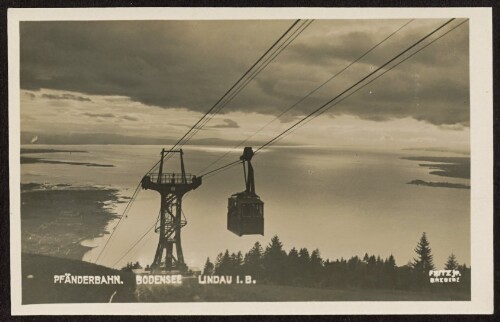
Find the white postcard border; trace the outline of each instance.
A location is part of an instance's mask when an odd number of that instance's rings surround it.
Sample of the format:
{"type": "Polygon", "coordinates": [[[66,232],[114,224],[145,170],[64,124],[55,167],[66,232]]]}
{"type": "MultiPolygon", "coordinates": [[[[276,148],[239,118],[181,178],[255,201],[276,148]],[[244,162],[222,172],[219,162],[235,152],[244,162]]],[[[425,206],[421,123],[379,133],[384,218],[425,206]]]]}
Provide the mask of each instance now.
{"type": "Polygon", "coordinates": [[[311,314],[493,314],[493,142],[492,8],[63,8],[47,9],[8,9],[9,118],[10,235],[11,285],[11,311],[13,315],[96,314],[127,315],[131,314],[202,315],[311,314]],[[319,19],[379,19],[424,18],[452,18],[470,18],[470,74],[471,118],[471,249],[472,280],[471,301],[422,301],[392,301],[368,302],[362,301],[340,302],[281,302],[147,303],[63,304],[21,305],[21,243],[20,220],[20,106],[19,21],[80,20],[145,20],[280,19],[310,18],[319,19]]]}

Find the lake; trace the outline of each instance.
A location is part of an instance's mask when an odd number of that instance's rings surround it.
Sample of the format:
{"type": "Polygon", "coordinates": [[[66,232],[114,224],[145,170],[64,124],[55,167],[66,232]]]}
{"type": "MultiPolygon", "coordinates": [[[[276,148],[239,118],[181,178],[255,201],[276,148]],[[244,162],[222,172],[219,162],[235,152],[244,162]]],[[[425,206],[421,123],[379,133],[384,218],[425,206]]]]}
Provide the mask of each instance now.
{"type": "MultiPolygon", "coordinates": [[[[311,251],[318,247],[323,258],[333,259],[368,253],[386,257],[393,253],[398,265],[404,265],[415,256],[414,249],[422,233],[426,232],[433,252],[435,265],[440,269],[452,251],[460,263],[470,264],[470,190],[407,184],[415,179],[432,182],[443,182],[470,185],[470,179],[445,177],[429,174],[430,168],[418,165],[426,163],[402,158],[425,156],[451,157],[464,156],[451,153],[406,150],[390,151],[346,147],[328,148],[305,146],[275,146],[255,156],[253,161],[257,193],[265,203],[265,236],[237,236],[226,229],[227,199],[231,194],[244,190],[243,170],[241,164],[204,180],[201,186],[184,197],[183,210],[188,223],[182,230],[182,241],[186,264],[192,268],[202,268],[207,256],[213,261],[218,253],[225,250],[247,252],[257,240],[266,246],[273,235],[279,235],[285,249],[306,247],[311,251]]],[[[122,196],[130,196],[145,173],[159,159],[161,146],[121,145],[31,145],[22,148],[69,150],[82,150],[87,152],[67,152],[23,154],[23,156],[46,160],[103,165],[107,167],[59,163],[24,163],[21,168],[21,183],[68,184],[74,186],[91,186],[117,188],[122,196]]],[[[141,190],[127,217],[122,222],[99,263],[103,265],[112,265],[148,230],[157,218],[160,204],[158,192],[141,190]]],[[[187,172],[195,174],[227,151],[225,147],[202,146],[185,146],[184,155],[187,172]]],[[[156,234],[150,233],[116,265],[120,267],[129,261],[140,261],[142,265],[151,264],[158,238],[156,234]]],[[[106,237],[84,241],[83,245],[96,247],[84,256],[84,260],[93,261],[104,243],[106,237]]],[[[167,162],[165,172],[180,172],[180,164],[177,156],[167,162]]],[[[232,152],[214,167],[237,160],[243,149],[232,152]]],[[[112,204],[114,211],[121,215],[125,204],[112,204]]],[[[108,226],[110,232],[116,223],[112,221],[108,226]]]]}

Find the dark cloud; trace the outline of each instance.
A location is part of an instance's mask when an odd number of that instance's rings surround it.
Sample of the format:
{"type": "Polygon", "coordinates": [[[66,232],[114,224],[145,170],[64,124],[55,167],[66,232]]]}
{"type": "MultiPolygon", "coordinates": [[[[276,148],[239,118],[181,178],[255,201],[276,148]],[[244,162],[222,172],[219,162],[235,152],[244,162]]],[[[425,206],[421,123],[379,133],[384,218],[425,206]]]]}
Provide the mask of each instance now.
{"type": "Polygon", "coordinates": [[[335,115],[352,114],[368,120],[381,121],[396,118],[402,118],[410,116],[418,120],[426,121],[435,125],[454,124],[469,125],[469,96],[468,85],[448,79],[449,77],[435,76],[429,84],[421,85],[419,80],[412,80],[401,77],[408,73],[408,66],[402,66],[400,70],[384,75],[378,82],[368,85],[344,102],[332,107],[329,112],[335,115]],[[387,91],[387,84],[391,84],[391,91],[387,91]]]}
{"type": "MultiPolygon", "coordinates": [[[[84,94],[124,96],[141,103],[166,108],[184,108],[205,113],[220,97],[290,25],[291,21],[105,21],[81,22],[21,22],[21,88],[33,91],[43,88],[71,91],[84,94]]],[[[287,121],[310,112],[445,21],[443,20],[416,20],[379,48],[305,100],[297,104],[302,98],[403,24],[404,20],[317,20],[305,31],[227,106],[221,113],[235,110],[277,115],[289,107],[297,105],[281,119],[287,121]]],[[[468,25],[465,24],[345,101],[327,112],[331,115],[348,114],[376,121],[408,117],[438,125],[469,124],[468,25]]],[[[74,99],[84,101],[88,98],[65,94],[51,99],[74,99]]]]}
{"type": "Polygon", "coordinates": [[[224,124],[221,124],[210,126],[212,128],[237,128],[241,127],[239,125],[236,121],[229,119],[224,119],[224,124]]]}
{"type": "Polygon", "coordinates": [[[91,113],[87,112],[82,114],[91,117],[95,117],[110,118],[114,118],[115,116],[114,114],[110,113],[91,113]]]}
{"type": "Polygon", "coordinates": [[[301,43],[291,48],[291,57],[300,62],[308,61],[306,63],[313,64],[324,65],[340,60],[350,61],[360,56],[360,53],[365,52],[367,48],[374,46],[376,39],[367,33],[355,31],[340,35],[336,41],[320,41],[320,39],[316,39],[308,43],[301,43]]]}
{"type": "Polygon", "coordinates": [[[91,102],[90,98],[75,95],[66,93],[64,94],[59,95],[51,94],[42,94],[41,97],[44,98],[55,100],[73,100],[83,102],[91,102]]]}

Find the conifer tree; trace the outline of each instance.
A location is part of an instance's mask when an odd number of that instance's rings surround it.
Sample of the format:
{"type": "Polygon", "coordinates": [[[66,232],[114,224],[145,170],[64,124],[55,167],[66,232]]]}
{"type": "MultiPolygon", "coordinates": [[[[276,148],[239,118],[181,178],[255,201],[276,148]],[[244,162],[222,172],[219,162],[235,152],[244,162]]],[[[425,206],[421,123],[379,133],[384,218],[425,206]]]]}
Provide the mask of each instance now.
{"type": "Polygon", "coordinates": [[[387,266],[391,268],[395,268],[396,266],[396,262],[394,256],[391,254],[387,260],[387,266]]]}
{"type": "Polygon", "coordinates": [[[315,249],[311,254],[310,258],[311,264],[321,266],[323,265],[323,261],[320,255],[319,249],[315,249]]]}
{"type": "Polygon", "coordinates": [[[286,253],[283,249],[283,246],[277,235],[275,235],[265,250],[263,258],[263,262],[266,275],[269,279],[275,282],[279,282],[284,280],[284,271],[286,268],[286,263],[287,257],[286,253]]]}
{"type": "Polygon", "coordinates": [[[299,251],[299,257],[301,264],[305,266],[309,264],[310,260],[310,256],[308,251],[307,248],[301,248],[299,251]]]}
{"type": "Polygon", "coordinates": [[[214,272],[214,264],[212,263],[211,262],[209,257],[207,257],[206,263],[205,263],[203,271],[203,275],[212,275],[214,272]]]}
{"type": "Polygon", "coordinates": [[[246,274],[250,274],[255,278],[260,278],[262,274],[262,262],[263,250],[261,244],[257,241],[252,248],[245,255],[243,262],[243,267],[246,274]]]}
{"type": "Polygon", "coordinates": [[[221,252],[217,257],[217,259],[215,267],[215,274],[219,275],[228,274],[230,269],[230,261],[231,261],[229,252],[226,248],[226,250],[223,255],[221,252]]]}
{"type": "Polygon", "coordinates": [[[447,262],[445,264],[445,269],[448,270],[454,270],[458,268],[459,266],[458,262],[456,260],[456,256],[452,253],[448,258],[447,262]]]}
{"type": "Polygon", "coordinates": [[[384,263],[383,275],[382,279],[385,284],[382,284],[382,287],[389,288],[395,288],[397,279],[396,276],[397,273],[396,268],[396,262],[394,256],[391,254],[384,263]]]}
{"type": "Polygon", "coordinates": [[[302,283],[306,283],[311,280],[310,279],[311,275],[310,264],[310,256],[309,252],[306,248],[302,248],[299,250],[298,257],[298,269],[300,276],[299,281],[301,279],[302,283]]]}
{"type": "Polygon", "coordinates": [[[228,250],[227,248],[222,258],[222,265],[221,273],[227,274],[230,269],[231,263],[231,258],[228,250]]]}
{"type": "Polygon", "coordinates": [[[300,272],[300,268],[299,255],[297,250],[294,246],[289,252],[287,258],[287,267],[286,272],[287,280],[288,280],[294,284],[296,284],[296,283],[299,278],[300,272]]]}
{"type": "Polygon", "coordinates": [[[433,256],[431,252],[430,244],[428,240],[425,231],[421,236],[420,240],[415,249],[415,251],[418,257],[414,259],[413,264],[412,262],[412,267],[415,271],[420,273],[427,274],[429,270],[433,270],[435,268],[433,262],[433,256]]]}
{"type": "Polygon", "coordinates": [[[310,259],[310,264],[311,280],[316,282],[316,283],[320,282],[323,277],[323,276],[322,272],[324,267],[323,264],[323,260],[320,255],[319,249],[315,249],[311,254],[310,259]]]}
{"type": "Polygon", "coordinates": [[[290,260],[290,262],[295,263],[296,263],[299,257],[298,251],[297,251],[295,247],[293,247],[289,252],[288,256],[290,260]]]}
{"type": "Polygon", "coordinates": [[[214,273],[217,274],[220,272],[220,267],[222,263],[222,260],[223,254],[221,251],[216,257],[214,265],[214,273]]]}

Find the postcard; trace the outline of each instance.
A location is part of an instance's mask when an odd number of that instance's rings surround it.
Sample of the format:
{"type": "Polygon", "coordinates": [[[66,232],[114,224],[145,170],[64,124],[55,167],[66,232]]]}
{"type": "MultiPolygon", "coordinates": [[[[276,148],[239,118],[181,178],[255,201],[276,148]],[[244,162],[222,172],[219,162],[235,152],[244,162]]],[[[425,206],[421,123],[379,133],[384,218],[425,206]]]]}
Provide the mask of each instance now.
{"type": "Polygon", "coordinates": [[[493,313],[493,157],[492,44],[491,8],[57,8],[8,10],[9,87],[11,279],[12,315],[80,314],[248,315],[259,314],[482,314],[493,313]]]}

